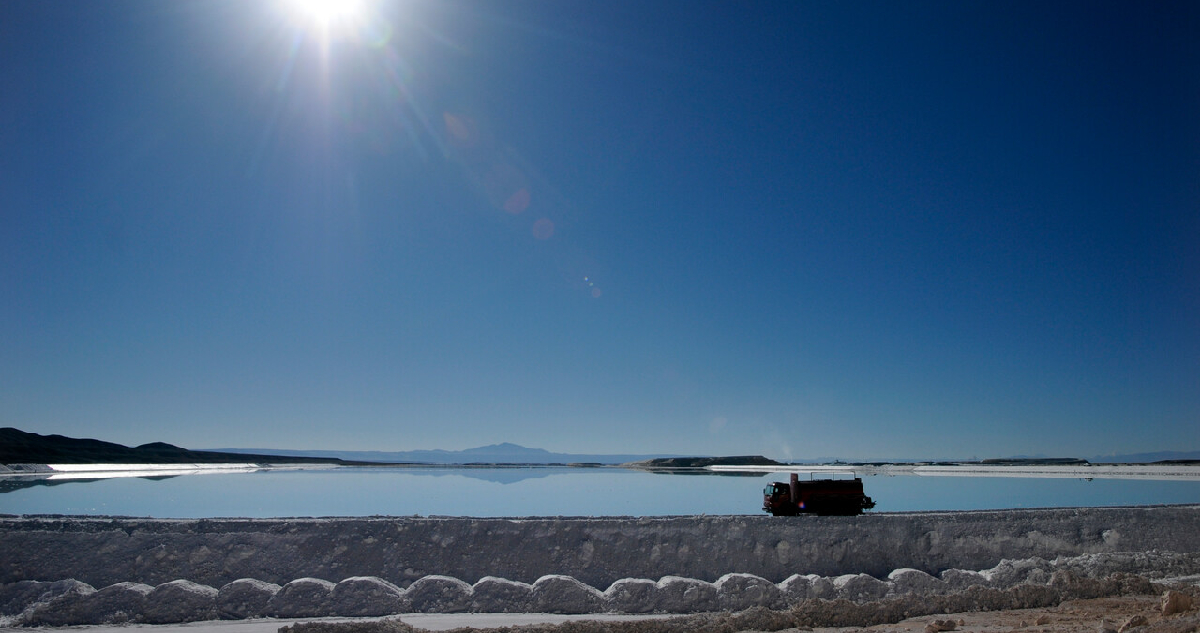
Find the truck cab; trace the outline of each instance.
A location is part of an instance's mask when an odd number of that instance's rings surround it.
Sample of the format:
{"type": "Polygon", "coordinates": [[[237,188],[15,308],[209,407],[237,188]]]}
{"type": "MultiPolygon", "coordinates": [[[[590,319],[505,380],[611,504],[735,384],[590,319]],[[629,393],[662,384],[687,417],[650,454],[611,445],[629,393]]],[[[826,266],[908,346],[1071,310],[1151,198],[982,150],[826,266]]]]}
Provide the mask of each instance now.
{"type": "Polygon", "coordinates": [[[790,490],[788,484],[781,482],[771,482],[764,489],[763,510],[776,516],[791,514],[796,514],[792,509],[792,503],[790,499],[790,490]]]}

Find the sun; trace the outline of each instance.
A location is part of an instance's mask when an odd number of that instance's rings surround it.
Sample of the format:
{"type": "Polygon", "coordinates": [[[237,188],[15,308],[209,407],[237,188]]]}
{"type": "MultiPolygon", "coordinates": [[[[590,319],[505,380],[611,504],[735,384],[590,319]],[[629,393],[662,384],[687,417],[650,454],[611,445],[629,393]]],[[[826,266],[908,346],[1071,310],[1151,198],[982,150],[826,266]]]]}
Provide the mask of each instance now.
{"type": "Polygon", "coordinates": [[[334,27],[347,25],[363,18],[365,10],[365,0],[285,0],[290,12],[297,17],[309,22],[324,31],[334,27]]]}

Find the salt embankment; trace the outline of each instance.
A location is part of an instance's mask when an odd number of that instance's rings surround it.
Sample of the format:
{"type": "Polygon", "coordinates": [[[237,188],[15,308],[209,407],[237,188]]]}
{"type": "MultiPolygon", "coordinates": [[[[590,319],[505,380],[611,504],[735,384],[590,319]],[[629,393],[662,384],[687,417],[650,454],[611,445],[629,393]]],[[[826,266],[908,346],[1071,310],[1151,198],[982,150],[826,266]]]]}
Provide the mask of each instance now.
{"type": "Polygon", "coordinates": [[[1200,506],[1139,507],[871,514],[855,517],[698,516],[641,518],[467,518],[399,517],[264,519],[158,519],[38,516],[0,517],[0,583],[73,578],[97,586],[129,581],[154,585],[182,578],[216,587],[243,577],[279,584],[307,576],[336,581],[355,576],[375,576],[403,586],[431,573],[451,576],[472,583],[492,575],[530,584],[545,575],[564,574],[593,586],[606,586],[622,578],[657,578],[670,575],[713,581],[730,572],[748,573],[779,583],[797,571],[827,576],[862,572],[882,579],[894,569],[911,568],[934,574],[950,568],[987,569],[1006,559],[1140,551],[1200,552],[1200,506]]]}
{"type": "Polygon", "coordinates": [[[713,516],[650,518],[469,518],[407,517],[171,520],[56,516],[0,517],[0,614],[30,624],[182,621],[220,617],[359,615],[421,611],[663,612],[682,613],[762,607],[778,608],[813,599],[875,600],[898,595],[951,595],[980,587],[1005,592],[1018,583],[1054,588],[1078,575],[1101,579],[1116,573],[1155,578],[1200,575],[1200,506],[1149,507],[878,514],[850,517],[713,516]]]}

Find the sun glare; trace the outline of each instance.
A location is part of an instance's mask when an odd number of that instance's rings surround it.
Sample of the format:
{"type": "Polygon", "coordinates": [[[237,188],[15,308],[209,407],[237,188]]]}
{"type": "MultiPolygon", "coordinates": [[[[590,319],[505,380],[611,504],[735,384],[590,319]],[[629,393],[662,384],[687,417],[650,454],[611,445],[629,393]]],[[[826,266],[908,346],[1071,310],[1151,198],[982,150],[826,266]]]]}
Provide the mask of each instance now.
{"type": "Polygon", "coordinates": [[[351,22],[362,17],[364,10],[364,0],[288,0],[289,7],[300,17],[310,21],[322,29],[327,29],[334,26],[351,22]]]}

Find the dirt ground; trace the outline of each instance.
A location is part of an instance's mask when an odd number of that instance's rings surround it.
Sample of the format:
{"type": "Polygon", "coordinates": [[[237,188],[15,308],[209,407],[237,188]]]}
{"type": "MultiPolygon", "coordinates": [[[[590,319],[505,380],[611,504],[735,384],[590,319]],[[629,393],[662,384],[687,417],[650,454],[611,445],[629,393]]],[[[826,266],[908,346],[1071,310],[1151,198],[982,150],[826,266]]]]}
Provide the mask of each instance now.
{"type": "MultiPolygon", "coordinates": [[[[1194,608],[1188,612],[1166,616],[1161,615],[1162,598],[1158,596],[1124,596],[1118,597],[1068,601],[1056,607],[985,612],[945,614],[913,618],[894,624],[884,624],[863,628],[819,628],[810,630],[823,633],[858,631],[869,631],[883,633],[925,633],[927,626],[938,621],[954,622],[954,630],[964,633],[1007,633],[1015,631],[1026,631],[1030,633],[1101,633],[1106,630],[1127,631],[1142,626],[1139,631],[1171,631],[1181,633],[1200,630],[1200,613],[1194,608]],[[1144,618],[1144,623],[1134,619],[1139,617],[1144,618]]],[[[802,629],[786,629],[794,632],[802,629]]]]}

